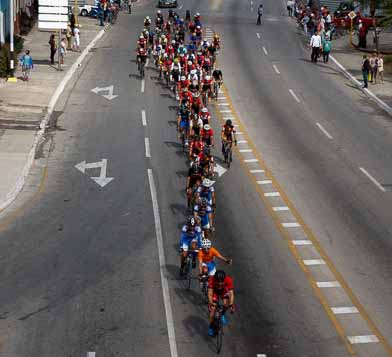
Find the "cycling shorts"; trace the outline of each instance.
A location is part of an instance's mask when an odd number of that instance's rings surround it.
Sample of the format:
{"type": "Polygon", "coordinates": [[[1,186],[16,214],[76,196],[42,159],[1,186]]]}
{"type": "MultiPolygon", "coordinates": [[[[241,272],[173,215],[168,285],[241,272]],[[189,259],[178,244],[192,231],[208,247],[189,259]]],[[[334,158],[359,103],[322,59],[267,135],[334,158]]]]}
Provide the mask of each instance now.
{"type": "Polygon", "coordinates": [[[180,123],[180,128],[183,129],[189,129],[190,125],[189,121],[185,121],[181,120],[180,123]]]}

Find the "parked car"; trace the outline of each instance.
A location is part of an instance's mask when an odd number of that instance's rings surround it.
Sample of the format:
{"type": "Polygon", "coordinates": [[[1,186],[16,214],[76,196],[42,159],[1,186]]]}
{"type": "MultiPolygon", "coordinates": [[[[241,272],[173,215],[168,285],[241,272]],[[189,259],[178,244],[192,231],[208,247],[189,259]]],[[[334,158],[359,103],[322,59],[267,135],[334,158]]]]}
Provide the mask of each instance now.
{"type": "MultiPolygon", "coordinates": [[[[79,13],[79,15],[84,17],[88,16],[91,11],[93,6],[91,5],[84,4],[82,5],[78,5],[79,13]]],[[[72,13],[74,10],[75,6],[72,6],[71,9],[72,13]]]]}
{"type": "Polygon", "coordinates": [[[158,0],[158,6],[159,8],[168,7],[173,7],[173,8],[177,7],[178,3],[177,5],[177,0],[158,0]]]}

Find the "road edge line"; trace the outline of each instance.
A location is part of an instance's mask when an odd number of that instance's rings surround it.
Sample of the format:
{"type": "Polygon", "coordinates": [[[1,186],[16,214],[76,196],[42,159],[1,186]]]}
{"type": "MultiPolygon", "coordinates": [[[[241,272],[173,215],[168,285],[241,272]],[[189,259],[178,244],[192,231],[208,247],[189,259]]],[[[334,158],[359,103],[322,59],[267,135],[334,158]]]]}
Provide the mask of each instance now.
{"type": "Polygon", "coordinates": [[[15,184],[11,189],[4,200],[0,202],[0,212],[3,212],[17,197],[25,185],[27,177],[33,164],[36,151],[38,145],[41,141],[45,133],[47,125],[53,113],[56,104],[65,87],[91,49],[101,37],[105,34],[107,27],[104,27],[87,46],[69,69],[57,87],[50,100],[48,105],[47,112],[41,121],[39,126],[40,128],[35,135],[34,141],[31,149],[27,157],[26,162],[15,184]]]}
{"type": "Polygon", "coordinates": [[[147,169],[148,179],[149,183],[152,202],[157,243],[160,269],[160,275],[161,279],[162,289],[165,311],[169,342],[170,351],[171,357],[178,357],[176,340],[174,327],[174,323],[172,309],[170,299],[170,294],[167,280],[164,271],[166,271],[166,263],[163,245],[163,237],[160,216],[159,208],[156,189],[152,169],[147,169]]]}

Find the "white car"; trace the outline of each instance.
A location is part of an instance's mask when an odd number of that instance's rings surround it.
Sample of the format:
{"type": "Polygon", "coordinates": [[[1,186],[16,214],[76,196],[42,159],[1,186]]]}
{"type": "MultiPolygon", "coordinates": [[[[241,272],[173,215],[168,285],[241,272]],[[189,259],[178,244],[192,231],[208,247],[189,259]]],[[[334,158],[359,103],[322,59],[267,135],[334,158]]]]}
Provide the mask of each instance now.
{"type": "MultiPolygon", "coordinates": [[[[93,7],[93,5],[89,5],[85,4],[85,5],[78,6],[79,10],[79,15],[84,17],[88,16],[91,11],[93,7]]],[[[74,5],[72,8],[73,11],[74,7],[74,5]]]]}

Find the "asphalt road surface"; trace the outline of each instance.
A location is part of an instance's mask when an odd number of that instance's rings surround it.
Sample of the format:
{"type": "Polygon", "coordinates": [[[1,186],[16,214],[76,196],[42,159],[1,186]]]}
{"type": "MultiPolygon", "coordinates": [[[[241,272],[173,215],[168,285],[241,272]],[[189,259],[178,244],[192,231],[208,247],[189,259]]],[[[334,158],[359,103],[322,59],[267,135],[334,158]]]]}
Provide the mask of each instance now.
{"type": "MultiPolygon", "coordinates": [[[[186,9],[201,12],[206,27],[221,33],[223,47],[219,56],[226,88],[221,94],[222,106],[212,105],[214,130],[219,133],[220,120],[231,111],[252,151],[236,151],[232,167],[216,180],[217,208],[214,245],[225,255],[233,258],[233,265],[224,269],[234,278],[237,310],[225,331],[222,356],[345,356],[351,354],[363,356],[386,356],[390,354],[392,289],[390,184],[392,177],[389,161],[392,143],[388,118],[347,84],[331,67],[312,65],[293,24],[286,16],[284,2],[266,1],[262,26],[255,27],[256,13],[250,2],[231,0],[187,0],[179,4],[183,13],[186,9]],[[290,228],[284,229],[260,186],[277,183],[288,196],[281,194],[290,209],[286,219],[297,218],[313,250],[297,251],[290,240],[290,228]],[[248,154],[264,160],[263,164],[271,170],[270,183],[258,181],[249,173],[248,154]],[[327,270],[312,271],[304,262],[313,258],[320,253],[327,270]],[[318,289],[313,277],[317,275],[327,281],[335,281],[342,288],[318,289]],[[332,310],[331,307],[348,307],[352,310],[332,310]],[[349,340],[355,335],[366,339],[349,340]]],[[[175,132],[176,103],[171,93],[162,86],[152,65],[147,66],[144,83],[138,76],[133,49],[145,15],[155,18],[155,2],[143,1],[135,5],[132,15],[121,14],[116,24],[92,52],[80,76],[67,91],[67,97],[58,113],[57,130],[48,137],[49,157],[42,190],[30,204],[0,224],[0,356],[14,357],[93,356],[215,356],[214,340],[207,336],[207,314],[197,283],[188,292],[178,274],[178,244],[180,228],[185,220],[186,203],[184,193],[187,164],[175,132]],[[115,98],[110,100],[90,89],[112,85],[115,98]],[[100,177],[103,165],[112,181],[101,187],[90,177],[100,177]]],[[[218,148],[214,150],[219,164],[223,165],[218,148]]]]}

